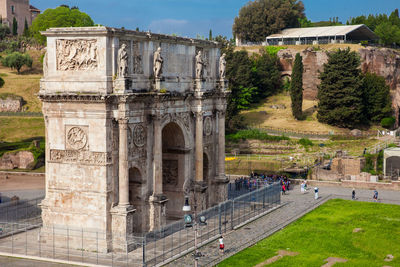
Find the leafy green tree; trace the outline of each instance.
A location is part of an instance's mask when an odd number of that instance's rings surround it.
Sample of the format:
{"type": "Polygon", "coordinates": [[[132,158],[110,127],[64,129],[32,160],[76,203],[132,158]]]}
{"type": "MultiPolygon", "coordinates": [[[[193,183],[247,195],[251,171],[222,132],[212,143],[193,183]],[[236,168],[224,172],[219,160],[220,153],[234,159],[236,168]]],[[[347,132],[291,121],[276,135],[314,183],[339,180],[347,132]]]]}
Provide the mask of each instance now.
{"type": "Polygon", "coordinates": [[[15,17],[13,18],[12,27],[12,33],[14,36],[18,35],[18,23],[15,17]]]}
{"type": "Polygon", "coordinates": [[[228,100],[227,112],[227,116],[228,120],[239,113],[242,109],[247,107],[250,105],[249,92],[253,92],[253,89],[247,89],[250,88],[254,88],[252,81],[252,62],[249,57],[246,51],[241,51],[233,52],[232,48],[226,49],[226,59],[227,63],[226,72],[226,76],[229,82],[229,86],[231,93],[228,100]]]}
{"type": "Polygon", "coordinates": [[[234,36],[240,39],[253,42],[257,42],[264,41],[266,37],[271,34],[276,33],[285,28],[292,27],[299,27],[300,25],[299,19],[304,18],[304,6],[302,1],[294,0],[256,0],[249,2],[240,9],[238,17],[235,18],[233,28],[233,32],[234,36]]]}
{"type": "Polygon", "coordinates": [[[303,116],[302,115],[303,92],[303,66],[301,54],[297,53],[295,59],[292,74],[292,78],[290,91],[291,99],[292,114],[297,120],[301,120],[303,116]]]}
{"type": "Polygon", "coordinates": [[[24,54],[17,52],[13,52],[2,59],[2,63],[4,66],[12,68],[17,70],[18,74],[20,73],[20,69],[25,65],[29,67],[30,69],[32,66],[33,61],[32,59],[28,54],[24,54]]]}
{"type": "Polygon", "coordinates": [[[256,103],[275,93],[282,88],[282,83],[280,69],[280,63],[278,58],[276,54],[268,54],[265,50],[261,50],[261,55],[256,54],[251,58],[253,62],[252,75],[252,83],[257,89],[253,92],[252,103],[256,103]]]}
{"type": "Polygon", "coordinates": [[[0,40],[3,40],[6,36],[10,34],[11,32],[8,26],[3,24],[0,24],[0,40]]]}
{"type": "Polygon", "coordinates": [[[385,22],[381,24],[380,24],[376,27],[375,32],[380,38],[380,42],[384,45],[391,45],[395,43],[400,44],[400,27],[394,25],[389,22],[385,22]]]}
{"type": "Polygon", "coordinates": [[[54,9],[47,9],[34,20],[30,30],[33,37],[41,44],[45,44],[46,40],[45,36],[41,36],[40,32],[52,27],[79,27],[94,26],[94,23],[90,16],[84,13],[77,9],[71,9],[65,6],[61,6],[54,9]]]}
{"type": "Polygon", "coordinates": [[[320,75],[321,83],[319,87],[318,96],[319,101],[317,118],[321,122],[342,127],[354,127],[364,122],[362,96],[362,79],[360,73],[360,58],[356,52],[351,52],[349,48],[344,50],[338,50],[328,54],[328,62],[324,66],[324,71],[320,75]]]}
{"type": "Polygon", "coordinates": [[[28,23],[25,17],[24,29],[23,36],[24,36],[28,37],[29,35],[29,28],[28,23]]]}
{"type": "Polygon", "coordinates": [[[382,119],[386,117],[390,117],[392,113],[390,91],[390,89],[386,82],[384,78],[375,74],[371,73],[363,74],[363,83],[362,87],[363,91],[363,97],[364,113],[368,120],[379,123],[382,119]]]}

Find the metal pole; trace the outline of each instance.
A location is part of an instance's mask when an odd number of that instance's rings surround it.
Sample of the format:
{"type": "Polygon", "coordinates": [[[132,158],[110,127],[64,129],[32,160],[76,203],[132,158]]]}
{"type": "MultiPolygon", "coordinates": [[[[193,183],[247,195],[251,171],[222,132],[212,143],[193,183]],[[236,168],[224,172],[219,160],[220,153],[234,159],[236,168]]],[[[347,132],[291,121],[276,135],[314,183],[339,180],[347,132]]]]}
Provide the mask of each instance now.
{"type": "Polygon", "coordinates": [[[142,266],[145,267],[146,267],[146,255],[145,251],[146,243],[146,234],[145,234],[142,241],[142,266]]]}
{"type": "Polygon", "coordinates": [[[96,231],[96,262],[98,265],[98,231],[96,231]]]}
{"type": "Polygon", "coordinates": [[[196,193],[194,189],[194,227],[195,225],[194,241],[195,257],[195,261],[194,266],[197,267],[198,267],[198,259],[197,254],[198,256],[197,243],[197,227],[198,227],[196,219],[197,219],[197,204],[196,193]]]}
{"type": "Polygon", "coordinates": [[[67,227],[67,258],[69,262],[69,227],[67,227]]]}
{"type": "Polygon", "coordinates": [[[219,233],[221,236],[222,232],[222,223],[221,218],[222,220],[221,209],[221,204],[219,204],[218,209],[219,225],[219,233]]]}
{"type": "Polygon", "coordinates": [[[52,233],[53,237],[52,240],[53,242],[52,241],[53,245],[53,260],[55,257],[55,239],[54,228],[54,224],[52,227],[52,233]]]}
{"type": "Polygon", "coordinates": [[[231,229],[232,231],[234,227],[233,222],[234,216],[233,218],[234,214],[234,201],[235,201],[233,198],[231,205],[231,212],[230,210],[231,216],[231,229]]]}

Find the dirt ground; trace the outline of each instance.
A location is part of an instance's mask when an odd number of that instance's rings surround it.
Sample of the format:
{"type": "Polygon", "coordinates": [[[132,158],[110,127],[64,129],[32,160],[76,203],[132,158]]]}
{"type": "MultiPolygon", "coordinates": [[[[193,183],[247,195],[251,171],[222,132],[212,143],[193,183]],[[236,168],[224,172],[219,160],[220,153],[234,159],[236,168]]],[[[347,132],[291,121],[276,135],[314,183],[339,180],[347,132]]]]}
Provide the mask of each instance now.
{"type": "Polygon", "coordinates": [[[33,190],[44,189],[45,187],[45,178],[43,174],[43,176],[33,175],[32,176],[28,175],[20,175],[16,173],[17,174],[8,175],[4,174],[0,174],[0,192],[9,191],[14,191],[19,190],[17,191],[26,190],[33,190]],[[7,175],[8,179],[6,177],[7,175]]]}

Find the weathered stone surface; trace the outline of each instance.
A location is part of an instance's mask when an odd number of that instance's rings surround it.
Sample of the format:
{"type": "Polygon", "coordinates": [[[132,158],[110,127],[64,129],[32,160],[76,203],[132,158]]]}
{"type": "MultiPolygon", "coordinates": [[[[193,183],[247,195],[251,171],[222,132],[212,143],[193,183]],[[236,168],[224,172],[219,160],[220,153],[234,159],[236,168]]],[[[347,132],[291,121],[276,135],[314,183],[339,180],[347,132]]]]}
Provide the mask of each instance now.
{"type": "MultiPolygon", "coordinates": [[[[193,194],[194,187],[188,188],[193,206],[195,194],[199,209],[204,209],[227,198],[222,189],[226,184],[224,142],[225,138],[226,82],[220,79],[219,65],[220,51],[216,43],[206,41],[101,27],[51,29],[46,31],[48,58],[47,70],[42,80],[39,96],[43,102],[43,111],[46,123],[46,197],[42,203],[43,227],[49,229],[54,225],[75,228],[91,229],[105,234],[107,241],[100,250],[130,251],[129,235],[158,229],[168,221],[183,218],[184,182],[194,179],[203,185],[203,191],[193,194]],[[196,54],[202,58],[196,60],[196,54]]],[[[47,238],[43,230],[43,239],[47,238]]]]}
{"type": "Polygon", "coordinates": [[[34,161],[34,157],[31,151],[19,151],[17,152],[5,153],[0,159],[0,169],[16,169],[14,168],[23,169],[29,169],[33,168],[34,161]]]}
{"type": "Polygon", "coordinates": [[[22,98],[11,98],[1,99],[0,97],[0,112],[20,112],[22,108],[22,98]]]}

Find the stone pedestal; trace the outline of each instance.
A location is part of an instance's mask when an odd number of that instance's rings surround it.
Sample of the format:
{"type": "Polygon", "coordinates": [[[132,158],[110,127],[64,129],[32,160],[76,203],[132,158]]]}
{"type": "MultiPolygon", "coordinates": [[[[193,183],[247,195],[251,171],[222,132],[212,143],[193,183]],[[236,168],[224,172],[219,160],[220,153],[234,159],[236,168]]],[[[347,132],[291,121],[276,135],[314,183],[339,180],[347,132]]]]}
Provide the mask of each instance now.
{"type": "Polygon", "coordinates": [[[154,196],[154,195],[149,197],[149,206],[150,204],[149,213],[149,231],[153,231],[159,229],[163,226],[166,225],[166,205],[168,201],[167,197],[163,195],[154,196]]]}
{"type": "Polygon", "coordinates": [[[114,92],[122,94],[127,92],[131,89],[132,81],[130,78],[118,78],[114,80],[114,92]]]}
{"type": "Polygon", "coordinates": [[[163,89],[162,84],[162,83],[164,79],[160,78],[155,78],[153,86],[155,92],[160,92],[160,90],[161,90],[163,89]]]}
{"type": "Polygon", "coordinates": [[[204,87],[204,80],[202,79],[196,78],[194,81],[194,87],[195,91],[202,91],[202,90],[204,87]]]}
{"type": "Polygon", "coordinates": [[[229,178],[224,175],[222,178],[221,176],[215,179],[214,180],[213,182],[215,190],[214,191],[214,199],[216,203],[219,203],[227,200],[227,185],[229,182],[229,178]]]}
{"type": "Polygon", "coordinates": [[[113,251],[118,252],[128,252],[133,250],[135,245],[134,243],[130,243],[129,238],[133,231],[133,215],[135,211],[132,206],[117,206],[112,208],[111,212],[112,220],[112,226],[113,232],[112,236],[113,242],[113,251]]]}

